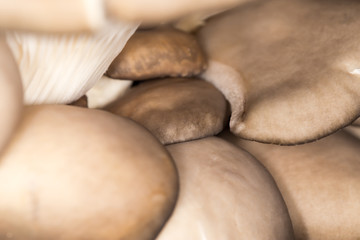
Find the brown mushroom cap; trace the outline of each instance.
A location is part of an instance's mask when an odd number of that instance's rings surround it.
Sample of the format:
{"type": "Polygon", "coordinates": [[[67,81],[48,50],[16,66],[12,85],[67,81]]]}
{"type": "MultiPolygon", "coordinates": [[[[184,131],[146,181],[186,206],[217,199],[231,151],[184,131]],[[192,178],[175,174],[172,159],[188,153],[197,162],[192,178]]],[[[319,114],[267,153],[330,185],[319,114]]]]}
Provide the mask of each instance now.
{"type": "Polygon", "coordinates": [[[0,33],[0,111],[1,115],[0,120],[0,153],[10,137],[16,126],[20,117],[22,111],[23,103],[23,95],[22,90],[21,79],[20,74],[15,61],[11,52],[6,43],[4,35],[0,33]]]}
{"type": "Polygon", "coordinates": [[[102,111],[61,105],[41,105],[27,108],[22,122],[13,140],[0,159],[0,239],[7,239],[8,235],[13,239],[43,239],[66,240],[75,239],[104,240],[127,239],[131,240],[154,239],[173,209],[177,195],[177,173],[169,155],[160,143],[141,127],[129,120],[102,111]]]}
{"type": "Polygon", "coordinates": [[[226,101],[220,92],[210,84],[202,80],[197,79],[177,78],[172,79],[167,79],[155,80],[143,83],[131,89],[122,97],[105,108],[106,110],[121,116],[129,117],[144,126],[149,130],[164,144],[172,143],[196,139],[217,134],[223,129],[228,116],[226,101]]]}
{"type": "Polygon", "coordinates": [[[342,131],[315,142],[298,146],[278,146],[247,141],[231,136],[230,141],[247,150],[263,163],[273,176],[283,196],[290,213],[295,233],[296,239],[318,240],[323,239],[330,240],[334,239],[349,240],[357,239],[360,235],[360,173],[360,141],[342,131]]]}
{"type": "Polygon", "coordinates": [[[293,232],[289,215],[281,195],[273,179],[263,166],[248,153],[239,149],[223,140],[212,137],[194,141],[172,145],[167,147],[173,157],[178,169],[180,178],[180,189],[179,198],[173,214],[156,240],[182,240],[186,239],[197,240],[217,240],[221,239],[242,240],[248,239],[257,240],[289,240],[293,239],[293,232]]]}
{"type": "Polygon", "coordinates": [[[359,73],[360,63],[360,31],[357,31],[360,24],[360,3],[355,0],[338,1],[306,0],[274,0],[252,2],[212,19],[200,32],[199,37],[209,58],[209,67],[203,76],[222,90],[232,107],[231,131],[244,138],[268,143],[287,144],[295,144],[307,142],[323,137],[352,122],[360,113],[360,77],[359,73]],[[244,111],[244,98],[247,103],[244,111]]]}
{"type": "Polygon", "coordinates": [[[117,56],[108,69],[107,74],[110,78],[137,80],[143,80],[167,76],[176,77],[183,77],[196,75],[201,73],[206,68],[206,61],[202,51],[195,37],[188,33],[173,29],[156,29],[154,30],[138,31],[130,38],[122,52],[117,56]]]}

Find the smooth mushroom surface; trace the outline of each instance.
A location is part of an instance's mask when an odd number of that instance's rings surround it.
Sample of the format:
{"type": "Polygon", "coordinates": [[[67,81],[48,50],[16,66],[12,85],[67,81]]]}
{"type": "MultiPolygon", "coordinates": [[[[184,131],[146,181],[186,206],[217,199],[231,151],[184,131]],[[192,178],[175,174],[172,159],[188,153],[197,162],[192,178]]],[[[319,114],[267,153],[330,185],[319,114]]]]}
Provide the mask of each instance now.
{"type": "Polygon", "coordinates": [[[248,153],[219,138],[212,137],[193,141],[171,145],[167,147],[174,160],[179,172],[180,182],[180,193],[174,212],[156,240],[182,240],[186,239],[197,240],[273,240],[293,240],[293,230],[286,206],[278,189],[272,177],[264,167],[248,153]]]}
{"type": "Polygon", "coordinates": [[[60,34],[8,31],[6,33],[7,41],[14,55],[20,70],[24,88],[26,104],[60,103],[65,104],[75,101],[84,95],[103,75],[115,57],[120,53],[127,41],[137,28],[137,24],[132,23],[120,22],[115,23],[109,22],[102,28],[94,33],[74,33],[60,34]]]}
{"type": "Polygon", "coordinates": [[[349,124],[360,115],[360,50],[358,25],[360,25],[360,2],[355,0],[338,1],[334,0],[282,0],[260,1],[248,3],[211,19],[198,34],[200,41],[209,59],[209,66],[203,77],[221,90],[231,105],[232,115],[230,123],[231,132],[243,138],[263,142],[288,145],[308,142],[325,136],[349,124]]]}
{"type": "Polygon", "coordinates": [[[23,107],[22,89],[21,80],[20,74],[16,63],[14,58],[6,42],[4,35],[0,32],[0,111],[1,115],[0,120],[0,155],[3,148],[9,139],[14,130],[17,125],[20,118],[23,107]]]}
{"type": "Polygon", "coordinates": [[[101,108],[114,101],[118,98],[125,94],[127,90],[131,87],[132,81],[128,80],[120,80],[114,79],[104,76],[102,76],[100,80],[86,93],[87,99],[88,97],[88,104],[89,108],[101,108]]]}
{"type": "Polygon", "coordinates": [[[164,79],[148,81],[132,88],[125,95],[109,105],[104,109],[115,114],[132,119],[145,127],[164,144],[186,141],[215,135],[223,129],[228,118],[227,103],[221,93],[214,87],[210,84],[200,79],[176,78],[172,79],[164,79]]]}
{"type": "Polygon", "coordinates": [[[0,239],[73,240],[77,239],[100,240],[143,240],[154,239],[171,213],[176,201],[178,188],[177,172],[170,156],[162,145],[145,129],[131,121],[103,111],[63,105],[42,105],[26,107],[23,120],[15,135],[0,160],[0,239]]]}
{"type": "Polygon", "coordinates": [[[119,20],[141,21],[147,24],[154,24],[171,21],[175,19],[195,12],[204,11],[215,11],[220,9],[229,8],[250,0],[176,0],[169,1],[167,0],[131,0],[133,1],[125,0],[104,0],[109,16],[119,20]]]}
{"type": "Polygon", "coordinates": [[[10,29],[25,30],[51,32],[61,32],[82,31],[86,31],[98,29],[104,25],[105,21],[105,10],[102,0],[0,0],[0,28],[10,29]]]}
{"type": "Polygon", "coordinates": [[[280,190],[288,208],[295,232],[295,238],[300,240],[354,240],[360,238],[360,173],[360,140],[342,131],[315,142],[297,146],[280,146],[258,143],[244,140],[228,134],[227,139],[250,152],[267,168],[274,178],[280,190]]]}
{"type": "Polygon", "coordinates": [[[164,77],[186,77],[200,74],[206,68],[206,59],[196,39],[193,35],[177,30],[169,28],[162,28],[152,30],[138,31],[130,38],[123,51],[114,59],[106,74],[112,78],[122,79],[143,80],[164,77]]]}

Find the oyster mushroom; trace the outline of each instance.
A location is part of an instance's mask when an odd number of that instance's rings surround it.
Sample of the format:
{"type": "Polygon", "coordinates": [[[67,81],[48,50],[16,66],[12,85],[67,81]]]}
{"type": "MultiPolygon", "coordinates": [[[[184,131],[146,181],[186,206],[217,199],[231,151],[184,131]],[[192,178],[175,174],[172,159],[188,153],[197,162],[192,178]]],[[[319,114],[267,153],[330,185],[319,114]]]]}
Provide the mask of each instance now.
{"type": "Polygon", "coordinates": [[[25,100],[25,104],[60,103],[69,103],[78,99],[86,93],[101,77],[107,69],[115,57],[117,56],[137,27],[138,24],[121,22],[113,23],[109,22],[100,30],[94,33],[58,34],[25,32],[9,31],[6,33],[7,41],[14,55],[20,70],[24,88],[25,100]]]}
{"type": "Polygon", "coordinates": [[[249,154],[218,138],[212,137],[199,140],[171,145],[167,147],[175,162],[179,172],[180,182],[180,193],[174,212],[156,240],[182,240],[186,239],[197,240],[243,240],[247,239],[258,240],[293,240],[293,233],[292,226],[287,209],[280,193],[273,179],[264,167],[249,154]]]}
{"type": "Polygon", "coordinates": [[[330,240],[354,240],[360,236],[360,200],[360,141],[343,131],[342,131],[315,142],[297,146],[280,146],[258,143],[244,140],[228,135],[227,139],[248,151],[264,164],[274,178],[287,205],[294,228],[296,239],[313,240],[325,239],[330,240]]]}
{"type": "Polygon", "coordinates": [[[13,56],[9,48],[6,43],[4,35],[0,32],[0,100],[0,110],[1,114],[0,121],[0,155],[3,148],[9,139],[17,124],[20,118],[21,113],[23,105],[22,92],[22,88],[20,74],[13,56]]]}
{"type": "Polygon", "coordinates": [[[133,122],[102,111],[63,105],[41,105],[27,107],[22,122],[13,138],[0,159],[0,239],[51,239],[58,240],[82,239],[97,240],[101,239],[112,240],[118,239],[141,240],[154,239],[173,209],[176,200],[178,187],[176,170],[171,158],[162,145],[147,131],[133,122]]]}
{"type": "Polygon", "coordinates": [[[200,79],[174,78],[148,81],[132,88],[125,95],[104,108],[106,110],[121,116],[129,117],[145,127],[151,132],[164,144],[179,142],[201,138],[208,136],[212,136],[218,133],[223,129],[228,116],[227,111],[227,105],[225,99],[219,91],[210,84],[200,79]]]}
{"type": "Polygon", "coordinates": [[[206,68],[206,61],[202,51],[195,37],[190,34],[174,29],[156,29],[154,30],[138,31],[131,37],[123,51],[116,57],[110,66],[106,74],[112,78],[138,80],[142,80],[163,77],[186,77],[200,74],[206,68]]]}
{"type": "Polygon", "coordinates": [[[209,58],[209,66],[203,77],[219,88],[230,102],[232,111],[230,126],[232,132],[243,138],[263,142],[281,144],[296,144],[308,142],[323,137],[352,122],[360,113],[360,46],[358,42],[360,33],[357,29],[360,23],[360,2],[355,0],[344,1],[298,0],[273,0],[271,1],[257,1],[246,4],[211,19],[199,33],[200,42],[209,58]]]}
{"type": "Polygon", "coordinates": [[[0,28],[10,29],[52,32],[88,31],[98,29],[104,25],[105,21],[105,10],[102,0],[9,0],[0,0],[0,28]]]}

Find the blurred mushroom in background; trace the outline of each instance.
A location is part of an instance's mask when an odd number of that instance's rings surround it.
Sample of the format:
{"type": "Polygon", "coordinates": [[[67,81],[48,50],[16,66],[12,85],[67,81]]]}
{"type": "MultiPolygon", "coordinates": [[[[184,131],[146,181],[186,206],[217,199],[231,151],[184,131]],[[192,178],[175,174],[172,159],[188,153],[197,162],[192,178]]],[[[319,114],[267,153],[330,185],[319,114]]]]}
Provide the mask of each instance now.
{"type": "Polygon", "coordinates": [[[178,181],[176,169],[171,158],[163,146],[143,128],[131,121],[103,111],[70,106],[48,105],[26,107],[23,119],[12,140],[0,159],[0,239],[51,239],[55,240],[84,239],[94,240],[109,239],[145,240],[154,239],[173,210],[178,193],[178,181]]]}
{"type": "Polygon", "coordinates": [[[158,138],[161,143],[166,144],[192,140],[215,135],[222,131],[228,119],[228,113],[226,100],[220,92],[210,84],[202,80],[193,78],[171,78],[167,79],[163,79],[148,81],[134,87],[121,97],[104,108],[104,109],[117,115],[130,118],[147,128],[153,134],[158,138]]]}
{"type": "Polygon", "coordinates": [[[267,168],[274,178],[287,205],[294,228],[295,234],[295,239],[310,240],[354,240],[360,236],[360,173],[360,141],[343,131],[339,132],[315,142],[297,146],[279,146],[268,144],[263,144],[240,139],[230,134],[223,136],[231,142],[250,152],[267,168]]]}
{"type": "Polygon", "coordinates": [[[2,150],[10,138],[11,135],[15,129],[20,119],[23,108],[23,95],[20,74],[17,65],[13,56],[6,42],[4,34],[0,32],[0,111],[1,115],[0,120],[0,155],[2,152],[2,150]]]}
{"type": "Polygon", "coordinates": [[[231,105],[232,114],[229,127],[233,133],[243,138],[262,142],[288,145],[309,142],[325,136],[351,123],[360,113],[360,43],[360,31],[357,31],[360,21],[360,2],[355,0],[340,1],[304,0],[274,0],[270,1],[253,1],[227,12],[211,18],[198,34],[200,42],[209,58],[209,67],[202,76],[221,90],[231,105]]]}
{"type": "Polygon", "coordinates": [[[243,240],[247,239],[256,240],[293,240],[293,230],[286,206],[274,181],[265,168],[248,153],[221,139],[212,137],[193,141],[171,145],[167,147],[173,158],[179,171],[180,183],[180,189],[179,198],[173,214],[156,240],[182,240],[186,239],[197,240],[243,240]]]}

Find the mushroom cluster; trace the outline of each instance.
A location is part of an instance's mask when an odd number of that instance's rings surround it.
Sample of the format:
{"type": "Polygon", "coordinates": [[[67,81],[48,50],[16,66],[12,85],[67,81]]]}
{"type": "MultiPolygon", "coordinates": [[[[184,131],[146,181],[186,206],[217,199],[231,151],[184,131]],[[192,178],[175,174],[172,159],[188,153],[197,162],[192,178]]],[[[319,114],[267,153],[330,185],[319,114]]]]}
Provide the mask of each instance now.
{"type": "Polygon", "coordinates": [[[356,0],[209,0],[192,1],[137,0],[0,0],[0,126],[0,239],[27,240],[119,240],[246,240],[360,240],[360,78],[360,34],[356,27],[360,24],[360,2],[356,0]]]}

